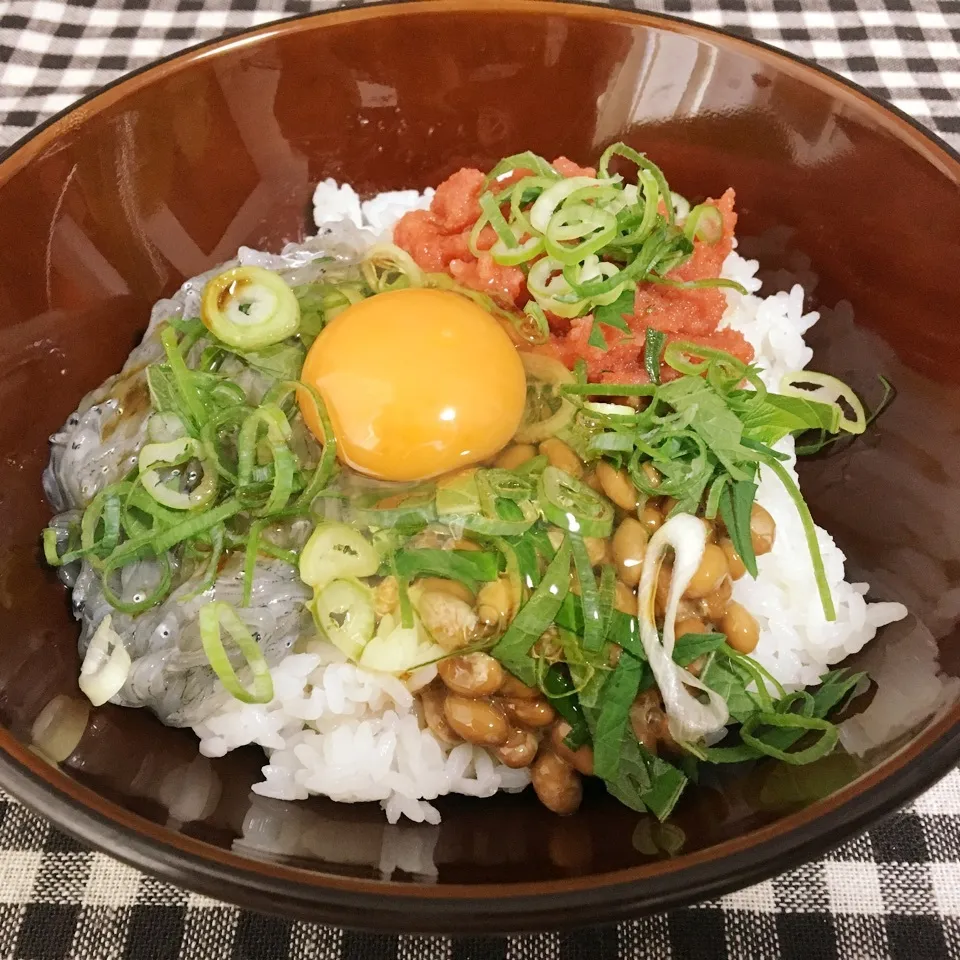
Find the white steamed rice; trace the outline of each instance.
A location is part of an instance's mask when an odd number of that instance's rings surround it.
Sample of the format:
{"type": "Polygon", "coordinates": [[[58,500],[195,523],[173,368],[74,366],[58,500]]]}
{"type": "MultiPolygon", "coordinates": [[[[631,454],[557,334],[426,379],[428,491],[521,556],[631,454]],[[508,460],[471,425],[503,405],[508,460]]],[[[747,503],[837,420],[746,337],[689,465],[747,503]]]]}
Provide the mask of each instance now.
{"type": "MultiPolygon", "coordinates": [[[[485,750],[464,743],[450,749],[421,726],[412,692],[396,678],[359,669],[328,645],[315,640],[309,653],[293,653],[272,671],[276,695],[269,705],[246,705],[233,700],[195,728],[203,755],[218,756],[250,742],[262,746],[270,759],[253,791],[264,797],[290,801],[320,794],[341,802],[380,801],[390,824],[403,816],[417,822],[439,823],[439,813],[429,801],[450,792],[485,797],[500,790],[519,791],[529,783],[529,773],[497,764],[485,750]]],[[[772,552],[758,559],[759,578],[742,577],[734,586],[734,596],[757,617],[762,631],[754,657],[789,690],[816,683],[828,667],[867,645],[880,627],[907,616],[900,603],[867,603],[867,584],[845,582],[844,556],[827,532],[818,528],[817,534],[837,612],[837,621],[828,624],[820,607],[803,531],[793,504],[776,477],[762,468],[757,499],[776,520],[777,535],[772,552]]],[[[743,333],[753,347],[768,388],[776,389],[784,373],[805,367],[813,355],[802,336],[819,319],[816,313],[804,314],[802,286],[764,298],[759,296],[758,264],[732,252],[723,265],[723,275],[740,282],[751,294],[726,291],[728,306],[722,323],[743,333]]],[[[389,239],[394,225],[406,211],[428,207],[433,192],[397,191],[362,202],[352,188],[327,179],[316,187],[313,209],[320,236],[300,254],[308,260],[322,251],[324,228],[350,224],[367,243],[389,239]]],[[[271,266],[277,258],[244,248],[240,261],[271,266]]],[[[793,439],[788,437],[777,448],[792,457],[785,465],[793,471],[793,439]]],[[[418,678],[420,684],[430,681],[429,673],[418,678]]]]}

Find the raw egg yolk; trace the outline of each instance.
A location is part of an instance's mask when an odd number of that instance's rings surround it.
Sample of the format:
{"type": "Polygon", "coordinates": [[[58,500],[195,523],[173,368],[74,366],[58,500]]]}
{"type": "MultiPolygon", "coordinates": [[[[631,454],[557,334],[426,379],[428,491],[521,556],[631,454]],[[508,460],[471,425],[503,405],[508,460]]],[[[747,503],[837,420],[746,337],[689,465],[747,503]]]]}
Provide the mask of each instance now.
{"type": "MultiPolygon", "coordinates": [[[[405,289],[378,294],[349,307],[323,329],[309,350],[301,376],[303,382],[314,386],[325,401],[336,438],[338,455],[343,462],[368,476],[391,481],[423,480],[486,459],[504,447],[518,428],[525,402],[526,382],[521,360],[507,333],[488,312],[458,293],[424,289],[405,289]]],[[[308,427],[320,441],[324,435],[313,404],[302,394],[299,402],[308,427]]]]}

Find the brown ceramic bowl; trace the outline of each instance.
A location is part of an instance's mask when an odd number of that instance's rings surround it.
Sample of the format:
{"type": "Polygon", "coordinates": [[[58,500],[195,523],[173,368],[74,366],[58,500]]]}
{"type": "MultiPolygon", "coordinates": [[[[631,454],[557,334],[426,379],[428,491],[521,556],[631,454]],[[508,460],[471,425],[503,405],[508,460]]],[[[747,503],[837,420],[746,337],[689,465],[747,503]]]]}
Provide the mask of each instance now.
{"type": "Polygon", "coordinates": [[[960,160],[936,138],[839,78],[769,48],[682,21],[593,6],[517,0],[441,0],[338,11],[287,21],[194,49],[116,83],[33,133],[0,163],[0,451],[0,785],[77,837],[153,874],[250,907],[351,926],[410,931],[492,931],[552,927],[622,918],[717,894],[819,854],[925,789],[960,758],[960,710],[956,702],[960,602],[960,326],[956,321],[960,252],[960,160]],[[587,162],[616,138],[648,151],[687,196],[717,195],[731,183],[737,189],[743,249],[762,252],[774,285],[781,267],[799,274],[825,315],[814,336],[818,367],[846,377],[875,398],[878,371],[897,383],[900,398],[863,441],[807,464],[803,477],[814,512],[881,596],[906,602],[914,615],[908,626],[877,639],[873,663],[887,655],[874,707],[916,707],[898,737],[855,759],[841,757],[801,781],[773,765],[738,771],[689,793],[667,833],[594,791],[573,820],[548,816],[529,795],[443,802],[441,827],[384,827],[378,808],[316,802],[298,808],[251,799],[249,787],[263,758],[251,749],[214,762],[199,758],[192,734],[162,727],[151,715],[110,706],[90,712],[83,737],[56,766],[30,747],[52,715],[84,708],[77,687],[77,631],[62,587],[38,559],[38,535],[50,513],[39,484],[49,437],[86,391],[117,370],[144,328],[152,302],[246,244],[268,249],[305,235],[312,184],[331,175],[367,192],[434,184],[463,164],[483,167],[524,148],[587,162]],[[201,785],[206,803],[185,802],[201,785]]]}

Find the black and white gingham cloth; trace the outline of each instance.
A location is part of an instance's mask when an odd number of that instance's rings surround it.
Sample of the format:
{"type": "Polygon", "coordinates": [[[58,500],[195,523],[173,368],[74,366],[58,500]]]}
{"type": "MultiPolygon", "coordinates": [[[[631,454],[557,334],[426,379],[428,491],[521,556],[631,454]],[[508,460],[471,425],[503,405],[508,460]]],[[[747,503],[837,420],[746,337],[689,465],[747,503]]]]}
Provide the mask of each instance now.
{"type": "MultiPolygon", "coordinates": [[[[105,856],[86,850],[0,793],[0,960],[453,960],[829,960],[921,960],[960,959],[960,773],[954,772],[906,811],[819,861],[711,903],[608,928],[565,934],[465,940],[378,937],[260,916],[160,883],[105,856]]],[[[82,95],[135,68],[203,39],[333,4],[293,0],[0,0],[0,150],[82,95]]],[[[960,0],[654,0],[643,5],[765,40],[834,69],[889,100],[960,148],[960,0]]],[[[628,7],[631,0],[609,0],[628,7]]]]}
{"type": "MultiPolygon", "coordinates": [[[[331,0],[159,0],[0,0],[0,148],[10,144],[45,118],[69,105],[73,100],[123,74],[198,41],[291,15],[337,5],[331,0]]],[[[607,0],[615,6],[635,6],[686,17],[777,45],[846,75],[928,125],[954,145],[960,144],[960,0],[649,0],[607,0]]]]}
{"type": "Polygon", "coordinates": [[[954,960],[960,956],[960,772],[954,772],[910,808],[823,859],[747,889],[701,905],[604,928],[516,937],[463,939],[377,936],[262,916],[159,882],[102,854],[90,852],[0,793],[0,956],[5,960],[340,960],[776,960],[954,960]]]}

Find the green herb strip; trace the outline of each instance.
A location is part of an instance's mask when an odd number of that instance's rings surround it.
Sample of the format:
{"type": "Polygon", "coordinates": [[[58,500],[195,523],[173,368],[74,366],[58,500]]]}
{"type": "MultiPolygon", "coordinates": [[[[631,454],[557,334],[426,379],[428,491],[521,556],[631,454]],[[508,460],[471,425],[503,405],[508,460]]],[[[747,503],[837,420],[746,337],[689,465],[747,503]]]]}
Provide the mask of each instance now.
{"type": "Polygon", "coordinates": [[[662,355],[667,336],[662,332],[651,327],[646,329],[644,352],[644,367],[652,383],[660,386],[661,380],[661,365],[662,355]]]}
{"type": "Polygon", "coordinates": [[[719,511],[735,549],[748,573],[756,579],[758,573],[756,559],[750,528],[752,509],[757,489],[757,485],[749,481],[739,481],[724,486],[719,497],[719,511]]]}
{"type": "Polygon", "coordinates": [[[410,578],[408,574],[400,571],[398,564],[399,553],[394,553],[390,559],[390,566],[397,583],[401,627],[405,629],[412,629],[415,624],[413,609],[409,594],[409,582],[410,578]]]}
{"type": "Polygon", "coordinates": [[[534,661],[529,655],[531,649],[544,631],[554,622],[558,610],[568,592],[571,551],[569,540],[566,537],[543,574],[541,581],[528,600],[521,608],[502,637],[489,653],[497,659],[512,673],[529,686],[536,685],[537,676],[534,661]]]}
{"type": "Polygon", "coordinates": [[[497,579],[499,571],[499,559],[494,553],[476,551],[417,548],[399,550],[396,555],[396,569],[398,574],[410,580],[425,576],[433,576],[457,581],[462,583],[475,592],[480,582],[490,582],[497,579]]]}
{"type": "Polygon", "coordinates": [[[638,693],[645,666],[641,661],[624,652],[621,656],[613,673],[604,685],[601,709],[594,734],[594,768],[596,775],[608,781],[617,782],[621,755],[621,744],[626,736],[632,736],[632,732],[628,733],[630,709],[638,693]]]}
{"type": "MultiPolygon", "coordinates": [[[[613,608],[610,613],[606,636],[607,641],[618,645],[639,659],[644,660],[645,656],[639,632],[638,619],[613,608]]],[[[557,625],[579,636],[583,636],[584,626],[582,610],[580,604],[576,602],[576,598],[571,595],[566,597],[557,612],[555,619],[557,625]]]]}
{"type": "Polygon", "coordinates": [[[800,516],[812,564],[825,619],[831,622],[836,620],[836,612],[817,538],[815,525],[807,505],[796,483],[784,467],[778,460],[771,458],[764,461],[769,468],[775,473],[785,488],[800,516]]]}
{"type": "Polygon", "coordinates": [[[602,647],[606,624],[605,619],[600,603],[600,596],[584,540],[580,534],[571,532],[568,536],[580,590],[580,602],[583,618],[583,629],[582,636],[584,648],[589,651],[597,651],[602,647]]]}
{"type": "Polygon", "coordinates": [[[795,714],[766,711],[758,714],[741,727],[740,735],[745,745],[752,747],[759,753],[793,765],[800,765],[812,762],[830,753],[836,744],[839,736],[837,726],[824,719],[795,714]],[[801,734],[820,731],[820,737],[807,748],[793,752],[781,749],[755,734],[763,726],[799,732],[801,734]]]}
{"type": "Polygon", "coordinates": [[[721,633],[706,633],[702,634],[685,634],[676,640],[673,655],[673,661],[684,668],[699,658],[715,652],[726,644],[726,636],[721,633]]]}
{"type": "Polygon", "coordinates": [[[571,730],[563,742],[574,751],[590,741],[590,731],[567,665],[562,663],[554,663],[546,672],[543,682],[543,691],[560,716],[570,725],[571,730]]]}
{"type": "Polygon", "coordinates": [[[589,650],[599,651],[608,637],[613,621],[613,615],[615,611],[616,585],[616,570],[612,564],[607,563],[602,566],[598,594],[599,609],[602,626],[596,648],[588,647],[584,636],[584,645],[589,650]]]}

